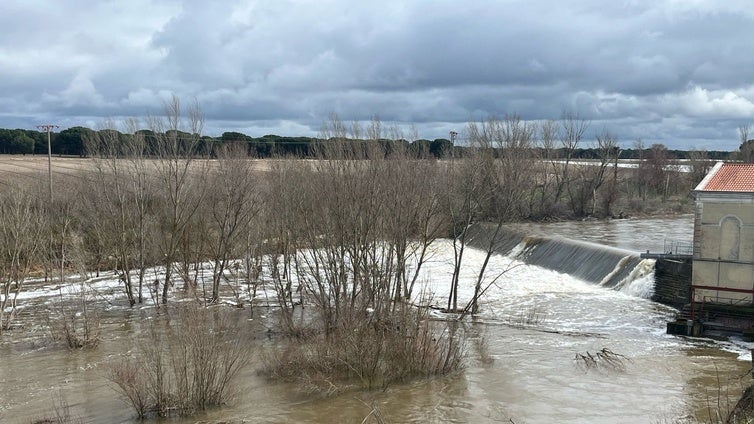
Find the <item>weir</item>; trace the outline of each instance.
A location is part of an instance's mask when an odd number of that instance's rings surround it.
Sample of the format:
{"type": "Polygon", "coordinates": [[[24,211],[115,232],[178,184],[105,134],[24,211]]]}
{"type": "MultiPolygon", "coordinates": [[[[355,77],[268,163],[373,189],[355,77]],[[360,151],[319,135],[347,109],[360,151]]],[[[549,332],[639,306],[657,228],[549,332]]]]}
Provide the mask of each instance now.
{"type": "Polygon", "coordinates": [[[490,248],[496,253],[513,257],[525,263],[568,274],[585,281],[618,290],[626,290],[630,284],[640,279],[650,279],[643,289],[629,291],[633,294],[650,299],[654,293],[654,282],[651,274],[654,269],[654,260],[641,258],[639,253],[602,245],[559,237],[550,238],[544,237],[529,237],[507,227],[501,228],[495,237],[495,225],[480,223],[471,226],[467,230],[467,240],[469,245],[475,248],[486,250],[490,248]]]}

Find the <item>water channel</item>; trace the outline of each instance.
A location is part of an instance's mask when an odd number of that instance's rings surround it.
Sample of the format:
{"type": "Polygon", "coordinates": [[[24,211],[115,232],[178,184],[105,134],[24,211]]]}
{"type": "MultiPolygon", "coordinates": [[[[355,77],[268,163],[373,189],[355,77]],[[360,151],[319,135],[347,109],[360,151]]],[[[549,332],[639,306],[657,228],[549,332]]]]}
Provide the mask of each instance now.
{"type": "MultiPolygon", "coordinates": [[[[360,423],[375,406],[388,422],[445,423],[509,422],[522,423],[615,423],[708,422],[711,409],[730,408],[751,378],[748,345],[666,336],[664,324],[674,316],[675,310],[647,299],[642,290],[613,289],[580,280],[568,275],[499,256],[493,258],[492,271],[509,269],[485,299],[481,315],[465,324],[471,337],[466,370],[458,375],[393,386],[378,392],[352,392],[332,398],[310,397],[288,383],[269,381],[257,375],[260,354],[282,342],[265,334],[274,324],[275,310],[258,309],[254,320],[249,320],[247,309],[236,312],[254,359],[242,372],[236,397],[227,407],[188,419],[170,419],[170,423],[223,422],[259,422],[282,423],[315,422],[360,423]],[[599,351],[604,348],[625,356],[624,369],[601,368],[589,369],[579,365],[575,354],[599,351]]],[[[101,344],[94,350],[72,351],[44,342],[45,310],[41,305],[54,303],[53,297],[28,298],[27,302],[36,306],[24,309],[20,320],[26,328],[5,334],[0,342],[0,422],[27,423],[50,414],[55,399],[65,399],[72,414],[87,423],[136,422],[133,412],[120,399],[115,387],[106,377],[107,365],[119,361],[134,348],[134,340],[150,320],[160,319],[151,307],[131,309],[116,304],[101,313],[101,344]]],[[[665,239],[690,241],[693,218],[685,216],[670,219],[600,221],[518,225],[516,230],[534,235],[561,236],[637,251],[662,249],[665,239]]],[[[447,281],[451,253],[448,242],[439,242],[423,278],[429,290],[441,291],[447,281]]],[[[474,274],[474,261],[481,261],[480,252],[470,253],[467,270],[471,278],[474,274]]],[[[650,274],[633,285],[652,285],[650,274]]]]}

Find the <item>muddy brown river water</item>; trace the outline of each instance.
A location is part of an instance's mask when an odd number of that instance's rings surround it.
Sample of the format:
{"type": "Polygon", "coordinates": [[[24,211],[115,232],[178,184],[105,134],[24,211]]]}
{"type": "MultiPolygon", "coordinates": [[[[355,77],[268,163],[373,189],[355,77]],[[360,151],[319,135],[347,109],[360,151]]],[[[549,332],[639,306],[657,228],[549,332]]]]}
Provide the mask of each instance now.
{"type": "MultiPolygon", "coordinates": [[[[220,422],[319,423],[361,423],[374,406],[388,422],[445,423],[513,422],[526,423],[645,423],[709,421],[710,411],[730,407],[750,379],[749,346],[741,342],[725,343],[665,335],[665,325],[676,311],[635,294],[643,290],[614,290],[579,280],[563,273],[522,264],[508,273],[498,288],[485,299],[481,315],[464,325],[470,337],[466,370],[458,375],[396,385],[379,392],[351,392],[332,398],[311,397],[290,384],[267,380],[257,374],[261,354],[283,342],[265,333],[275,325],[275,309],[257,308],[255,318],[250,321],[248,309],[234,312],[241,325],[240,337],[247,341],[252,360],[240,375],[237,393],[227,407],[187,419],[163,420],[172,423],[220,422]],[[624,369],[585,369],[574,359],[577,353],[596,352],[605,347],[626,357],[624,369]]],[[[123,360],[151,320],[165,319],[151,307],[130,310],[116,304],[101,313],[101,344],[94,350],[72,351],[43,342],[46,308],[55,303],[50,297],[29,298],[19,321],[26,327],[3,335],[0,344],[0,423],[28,423],[51,413],[55,399],[65,399],[72,414],[87,423],[138,422],[106,376],[107,365],[123,360]]],[[[591,241],[637,251],[661,247],[666,234],[690,239],[692,218],[684,217],[665,220],[632,220],[520,226],[529,233],[575,237],[588,234],[591,241]]],[[[425,272],[425,281],[442,283],[447,276],[448,244],[438,243],[432,263],[425,272]]],[[[512,259],[497,257],[493,266],[506,266],[512,259]]],[[[651,278],[634,283],[651,286],[651,278]]]]}

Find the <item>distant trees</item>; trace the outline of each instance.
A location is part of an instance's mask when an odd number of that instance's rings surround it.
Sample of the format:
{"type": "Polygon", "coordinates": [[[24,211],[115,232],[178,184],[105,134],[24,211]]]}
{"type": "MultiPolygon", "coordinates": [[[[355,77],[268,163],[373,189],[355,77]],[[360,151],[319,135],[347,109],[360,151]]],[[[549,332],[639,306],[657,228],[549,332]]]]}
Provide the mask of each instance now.
{"type": "Polygon", "coordinates": [[[663,195],[663,198],[667,196],[667,191],[669,183],[669,171],[668,167],[670,163],[671,155],[667,148],[662,144],[653,144],[650,148],[647,157],[639,165],[639,182],[643,185],[645,192],[650,189],[653,193],[663,195]]]}
{"type": "Polygon", "coordinates": [[[715,162],[710,159],[708,153],[703,150],[689,151],[689,171],[688,175],[690,180],[688,186],[694,188],[701,182],[713,166],[715,162]]]}
{"type": "Polygon", "coordinates": [[[28,134],[21,133],[14,137],[9,145],[10,149],[15,150],[22,154],[29,154],[33,153],[35,141],[28,134]]]}
{"type": "Polygon", "coordinates": [[[738,127],[740,145],[739,150],[740,155],[743,162],[750,163],[754,162],[754,140],[749,140],[750,124],[745,124],[738,127]]]}
{"type": "MultiPolygon", "coordinates": [[[[215,158],[222,147],[230,144],[244,146],[249,155],[260,158],[286,157],[305,158],[316,158],[316,145],[324,140],[317,137],[266,135],[254,137],[235,131],[227,131],[216,137],[201,135],[198,140],[202,151],[215,158]]],[[[588,122],[574,113],[566,112],[560,119],[541,121],[539,127],[538,145],[534,147],[534,154],[546,159],[558,158],[558,167],[567,168],[573,160],[592,159],[598,157],[595,145],[584,147],[584,132],[588,127],[588,122]]],[[[443,159],[452,155],[463,156],[468,153],[469,143],[466,138],[455,145],[445,137],[431,140],[419,138],[417,131],[410,131],[405,136],[391,130],[382,134],[381,139],[372,141],[381,144],[387,153],[399,145],[414,157],[443,159]]],[[[47,154],[47,134],[35,130],[15,129],[0,129],[0,154],[47,154]]],[[[51,145],[53,154],[87,157],[86,140],[99,130],[76,126],[52,134],[51,145]]],[[[158,134],[151,128],[131,128],[124,122],[124,132],[114,131],[123,144],[133,136],[141,136],[145,143],[145,156],[156,156],[158,134]]],[[[622,149],[621,159],[636,159],[644,153],[635,148],[622,149]]],[[[725,160],[731,156],[731,152],[719,151],[707,151],[708,158],[715,160],[725,160]]],[[[680,150],[669,150],[672,156],[679,159],[690,159],[690,151],[680,150]]],[[[558,199],[567,194],[567,188],[563,181],[549,181],[561,190],[558,199]]],[[[360,135],[351,134],[352,142],[362,142],[366,140],[360,135]]],[[[191,134],[179,130],[177,135],[181,138],[190,138],[191,134]]],[[[743,142],[744,149],[738,151],[736,157],[743,157],[746,148],[743,142]]],[[[569,170],[562,174],[568,176],[569,170]]]]}
{"type": "Polygon", "coordinates": [[[31,154],[36,151],[39,152],[42,146],[46,146],[46,139],[43,134],[37,131],[17,129],[13,130],[4,129],[0,129],[0,154],[31,154]]]}
{"type": "Polygon", "coordinates": [[[92,137],[93,130],[84,127],[76,126],[60,131],[56,136],[53,154],[86,156],[86,150],[85,148],[86,140],[92,137]]]}

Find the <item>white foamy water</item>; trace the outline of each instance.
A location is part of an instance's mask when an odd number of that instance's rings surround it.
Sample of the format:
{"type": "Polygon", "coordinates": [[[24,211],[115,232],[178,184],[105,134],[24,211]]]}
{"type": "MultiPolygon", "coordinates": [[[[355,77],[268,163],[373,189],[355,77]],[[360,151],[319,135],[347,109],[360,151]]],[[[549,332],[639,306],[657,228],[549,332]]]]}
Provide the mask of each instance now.
{"type": "MultiPolygon", "coordinates": [[[[528,309],[535,310],[547,316],[547,321],[553,329],[592,331],[609,327],[621,321],[630,322],[632,326],[646,326],[654,329],[658,318],[665,319],[673,315],[674,310],[649,301],[653,284],[653,261],[644,261],[615,289],[606,288],[577,279],[569,275],[527,264],[507,256],[492,255],[482,285],[487,290],[480,301],[481,311],[477,318],[482,321],[514,316],[528,309]],[[614,313],[623,309],[630,310],[630,315],[614,313]]],[[[433,248],[433,260],[422,269],[423,294],[431,294],[433,306],[445,307],[452,274],[453,253],[450,240],[438,241],[433,248]]],[[[459,289],[459,307],[472,300],[474,287],[485,253],[475,249],[468,249],[465,254],[459,289]]]]}
{"type": "MultiPolygon", "coordinates": [[[[712,380],[721,374],[719,367],[737,370],[747,365],[726,354],[725,349],[746,360],[741,344],[713,344],[665,335],[666,323],[675,317],[675,309],[649,301],[654,289],[653,260],[642,260],[624,280],[613,289],[579,280],[569,275],[527,264],[506,256],[494,255],[490,261],[485,283],[495,280],[481,301],[481,312],[474,321],[484,324],[489,350],[495,359],[495,371],[481,370],[470,373],[469,391],[484,399],[480,404],[495,405],[510,417],[527,422],[616,423],[649,422],[697,413],[703,394],[688,394],[689,379],[712,380]],[[626,370],[584,370],[577,367],[576,353],[595,353],[606,348],[625,357],[626,370]]],[[[432,294],[434,306],[444,307],[452,273],[452,249],[449,241],[442,241],[435,246],[433,261],[422,271],[425,291],[432,294]]],[[[484,252],[469,249],[466,253],[459,293],[459,306],[471,299],[479,267],[484,259],[484,252]]],[[[472,415],[480,413],[475,405],[472,415]]],[[[725,384],[737,384],[725,378],[725,384]]]]}

